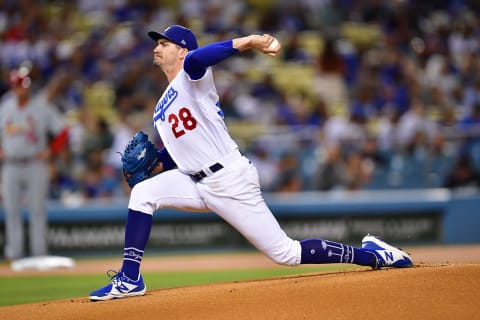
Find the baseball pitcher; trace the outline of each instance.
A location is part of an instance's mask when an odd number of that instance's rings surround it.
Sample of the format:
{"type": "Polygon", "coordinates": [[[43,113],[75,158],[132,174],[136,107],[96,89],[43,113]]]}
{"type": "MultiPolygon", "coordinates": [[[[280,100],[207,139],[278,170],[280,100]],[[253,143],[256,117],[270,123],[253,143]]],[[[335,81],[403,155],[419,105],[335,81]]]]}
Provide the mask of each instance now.
{"type": "MultiPolygon", "coordinates": [[[[139,270],[144,251],[151,229],[153,214],[158,210],[168,207],[198,212],[213,211],[237,230],[258,249],[278,264],[293,266],[302,264],[350,263],[378,268],[387,267],[407,267],[412,265],[412,260],[407,253],[388,244],[376,237],[369,235],[364,237],[361,248],[315,238],[298,241],[287,236],[264,201],[261,191],[257,169],[239,150],[238,146],[228,133],[215,84],[212,67],[226,59],[247,50],[255,50],[273,57],[280,51],[281,43],[269,34],[248,36],[214,43],[198,48],[196,37],[190,29],[174,24],[161,33],[153,31],[147,33],[156,43],[153,53],[153,64],[163,71],[170,83],[153,110],[153,124],[176,167],[158,174],[154,174],[134,185],[131,191],[126,224],[123,263],[119,272],[109,272],[110,283],[90,294],[90,299],[94,301],[145,295],[146,288],[139,270]]],[[[149,153],[140,148],[139,159],[146,157],[149,153]]],[[[168,162],[166,156],[162,161],[168,162]]]]}

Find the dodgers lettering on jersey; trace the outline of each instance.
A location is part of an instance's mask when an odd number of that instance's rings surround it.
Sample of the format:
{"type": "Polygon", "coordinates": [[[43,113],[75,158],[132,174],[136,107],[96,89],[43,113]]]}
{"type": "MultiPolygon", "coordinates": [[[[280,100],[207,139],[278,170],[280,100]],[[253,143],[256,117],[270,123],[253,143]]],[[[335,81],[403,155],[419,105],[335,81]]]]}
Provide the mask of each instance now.
{"type": "Polygon", "coordinates": [[[154,125],[173,160],[177,163],[180,170],[189,174],[211,165],[228,155],[238,147],[229,134],[223,119],[223,114],[219,107],[219,99],[213,79],[211,68],[208,69],[204,77],[199,80],[192,81],[186,72],[182,69],[169,85],[155,107],[153,117],[154,125]]]}
{"type": "Polygon", "coordinates": [[[178,95],[178,91],[176,90],[172,87],[170,87],[162,97],[158,103],[157,104],[154,111],[154,123],[159,119],[163,121],[165,120],[165,113],[168,108],[173,101],[175,100],[178,95]]]}

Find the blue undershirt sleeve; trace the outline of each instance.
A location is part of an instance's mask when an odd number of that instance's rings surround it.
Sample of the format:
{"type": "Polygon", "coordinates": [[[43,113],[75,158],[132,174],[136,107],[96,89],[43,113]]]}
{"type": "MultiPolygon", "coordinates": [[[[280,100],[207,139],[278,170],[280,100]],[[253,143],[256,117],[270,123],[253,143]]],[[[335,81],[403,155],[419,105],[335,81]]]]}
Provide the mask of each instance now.
{"type": "Polygon", "coordinates": [[[193,80],[197,80],[203,77],[208,67],[212,66],[239,52],[238,49],[233,48],[233,44],[232,40],[227,40],[220,42],[212,43],[205,46],[199,48],[188,53],[185,59],[184,65],[184,69],[189,76],[193,80]]]}
{"type": "Polygon", "coordinates": [[[176,168],[177,166],[173,159],[170,156],[168,152],[165,148],[162,148],[158,153],[158,158],[161,163],[162,161],[163,167],[163,171],[167,171],[176,168]]]}

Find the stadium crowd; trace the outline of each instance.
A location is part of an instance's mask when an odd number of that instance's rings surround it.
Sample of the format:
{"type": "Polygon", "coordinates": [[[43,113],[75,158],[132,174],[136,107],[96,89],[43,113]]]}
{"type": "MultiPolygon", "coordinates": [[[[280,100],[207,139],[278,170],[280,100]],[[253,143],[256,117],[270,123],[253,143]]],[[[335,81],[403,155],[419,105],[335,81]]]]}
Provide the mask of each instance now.
{"type": "Polygon", "coordinates": [[[107,198],[127,195],[128,189],[122,177],[119,153],[137,130],[144,130],[160,146],[152,125],[152,109],[167,83],[161,72],[152,67],[152,52],[154,44],[145,34],[150,30],[161,30],[174,23],[188,26],[198,35],[200,44],[250,33],[273,33],[283,44],[281,55],[273,59],[254,54],[243,54],[216,67],[221,106],[233,135],[259,169],[262,185],[266,191],[349,190],[384,188],[416,188],[441,187],[478,192],[480,184],[480,4],[472,0],[419,1],[279,0],[187,0],[183,1],[139,0],[94,1],[5,0],[0,3],[0,95],[9,95],[8,72],[22,64],[30,68],[34,89],[45,94],[68,117],[70,134],[68,146],[61,155],[51,160],[51,198],[60,200],[107,198]]]}

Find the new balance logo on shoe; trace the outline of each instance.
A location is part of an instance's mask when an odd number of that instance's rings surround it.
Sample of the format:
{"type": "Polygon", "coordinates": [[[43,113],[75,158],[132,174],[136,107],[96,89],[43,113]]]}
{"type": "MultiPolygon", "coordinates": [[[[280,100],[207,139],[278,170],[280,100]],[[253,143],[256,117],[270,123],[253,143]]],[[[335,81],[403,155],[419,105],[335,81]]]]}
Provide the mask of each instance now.
{"type": "Polygon", "coordinates": [[[120,293],[127,293],[133,290],[139,286],[136,285],[127,283],[122,281],[121,283],[117,283],[116,287],[114,287],[113,286],[112,291],[115,289],[120,293]]]}
{"type": "Polygon", "coordinates": [[[413,264],[412,259],[408,253],[398,248],[392,246],[382,240],[378,237],[367,234],[362,240],[362,248],[367,251],[375,255],[377,259],[377,264],[373,267],[376,269],[387,267],[398,267],[396,268],[411,267],[413,264]]]}
{"type": "Polygon", "coordinates": [[[393,252],[384,251],[385,256],[385,260],[393,262],[394,261],[393,252]]]}

